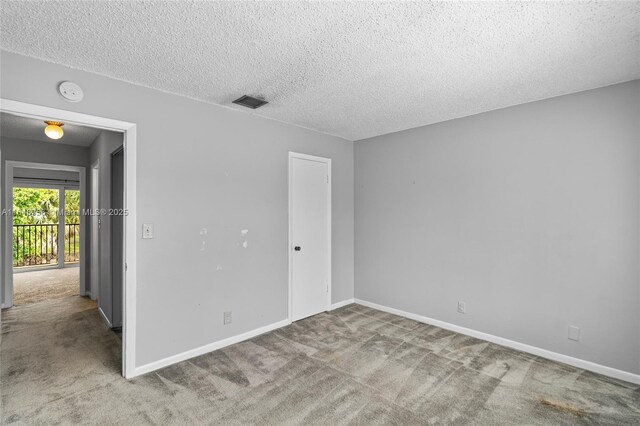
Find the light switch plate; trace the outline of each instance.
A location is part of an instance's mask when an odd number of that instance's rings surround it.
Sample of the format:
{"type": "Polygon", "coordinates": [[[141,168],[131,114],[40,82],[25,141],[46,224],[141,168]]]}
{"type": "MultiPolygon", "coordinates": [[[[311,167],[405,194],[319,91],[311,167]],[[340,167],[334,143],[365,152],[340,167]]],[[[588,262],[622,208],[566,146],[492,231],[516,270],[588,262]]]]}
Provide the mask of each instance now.
{"type": "Polygon", "coordinates": [[[145,239],[152,239],[153,237],[153,224],[145,223],[144,225],[143,223],[142,238],[145,239]]]}

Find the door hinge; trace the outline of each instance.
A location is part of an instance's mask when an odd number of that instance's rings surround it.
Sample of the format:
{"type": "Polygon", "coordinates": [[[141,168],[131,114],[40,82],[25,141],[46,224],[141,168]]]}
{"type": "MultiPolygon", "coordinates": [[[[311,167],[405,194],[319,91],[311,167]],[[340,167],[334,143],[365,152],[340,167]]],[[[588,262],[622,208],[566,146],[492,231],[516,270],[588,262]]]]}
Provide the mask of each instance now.
{"type": "Polygon", "coordinates": [[[126,262],[124,266],[125,266],[125,273],[128,269],[128,265],[126,262]]]}

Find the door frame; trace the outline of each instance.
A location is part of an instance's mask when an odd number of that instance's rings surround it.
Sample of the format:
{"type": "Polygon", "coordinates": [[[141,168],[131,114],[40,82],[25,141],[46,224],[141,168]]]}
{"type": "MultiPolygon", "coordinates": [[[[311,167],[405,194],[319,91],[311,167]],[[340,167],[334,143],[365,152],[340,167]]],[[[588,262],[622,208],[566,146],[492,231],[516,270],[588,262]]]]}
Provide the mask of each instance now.
{"type": "MultiPolygon", "coordinates": [[[[109,234],[107,237],[109,241],[109,266],[111,281],[111,291],[110,295],[111,301],[111,327],[121,327],[122,323],[114,321],[117,317],[114,313],[116,310],[114,300],[114,288],[118,288],[114,284],[115,271],[118,269],[114,267],[114,249],[116,248],[122,252],[122,259],[124,263],[125,244],[124,243],[124,232],[122,232],[121,238],[118,242],[117,235],[119,234],[114,231],[114,222],[115,216],[109,218],[109,234]]],[[[122,152],[122,168],[124,173],[124,146],[121,146],[110,153],[110,175],[109,190],[110,208],[114,208],[114,179],[116,175],[114,172],[114,156],[122,152]]],[[[120,208],[125,209],[124,197],[125,183],[123,175],[122,186],[122,200],[122,205],[120,208]]],[[[121,287],[123,291],[124,285],[124,274],[121,274],[122,278],[121,287]]],[[[124,220],[121,227],[124,229],[124,220]]],[[[120,317],[122,317],[122,308],[120,317]]],[[[122,290],[121,295],[122,298],[122,290]]]]}
{"type": "MultiPolygon", "coordinates": [[[[125,207],[128,211],[124,225],[124,237],[125,247],[123,271],[123,320],[122,375],[126,378],[136,377],[135,363],[136,323],[136,272],[137,268],[136,261],[137,226],[136,217],[136,183],[137,127],[135,123],[128,122],[65,110],[0,98],[0,111],[15,115],[39,119],[50,119],[55,118],[67,123],[86,126],[123,133],[123,144],[125,152],[124,164],[125,200],[125,207]]],[[[11,240],[6,239],[6,244],[12,250],[11,240]]],[[[4,249],[5,260],[9,259],[11,267],[12,262],[4,249]]],[[[0,271],[0,277],[6,277],[6,271],[0,271]]],[[[0,235],[7,235],[0,226],[0,235]]],[[[4,268],[10,270],[13,268],[4,268]]]]}
{"type": "Polygon", "coordinates": [[[97,159],[90,167],[91,177],[91,196],[88,202],[89,208],[92,212],[90,219],[90,240],[91,244],[90,251],[91,255],[89,264],[90,268],[90,296],[92,300],[97,300],[99,292],[100,270],[100,216],[95,214],[100,208],[99,195],[100,197],[99,180],[100,159],[97,159]]]}
{"type": "MultiPolygon", "coordinates": [[[[7,190],[5,196],[7,209],[13,209],[13,196],[14,188],[56,189],[59,193],[58,206],[59,211],[65,209],[65,191],[69,188],[62,184],[14,183],[14,168],[77,172],[79,176],[80,210],[86,208],[86,167],[41,163],[5,160],[5,186],[7,190]]],[[[24,273],[29,271],[14,271],[12,259],[13,255],[13,221],[7,217],[5,224],[5,235],[7,235],[6,247],[6,272],[4,284],[5,296],[3,307],[13,307],[13,277],[15,273],[24,273]]],[[[82,240],[86,227],[86,221],[82,214],[79,214],[80,226],[80,260],[78,265],[79,269],[79,294],[83,296],[87,295],[85,279],[85,265],[86,261],[85,248],[82,240]]],[[[39,267],[33,267],[30,271],[65,268],[64,251],[65,218],[58,218],[58,257],[56,266],[46,265],[39,267]],[[64,248],[60,256],[60,247],[64,248]]]]}
{"type": "Polygon", "coordinates": [[[293,190],[292,168],[294,159],[299,159],[323,163],[327,165],[327,177],[328,181],[327,202],[327,219],[328,257],[327,267],[328,285],[326,308],[328,312],[331,308],[332,278],[332,174],[331,159],[312,155],[305,154],[289,151],[288,154],[288,250],[288,313],[287,318],[289,324],[293,322],[292,318],[293,308],[292,290],[293,284],[293,249],[294,251],[293,233],[292,188],[293,190]]]}

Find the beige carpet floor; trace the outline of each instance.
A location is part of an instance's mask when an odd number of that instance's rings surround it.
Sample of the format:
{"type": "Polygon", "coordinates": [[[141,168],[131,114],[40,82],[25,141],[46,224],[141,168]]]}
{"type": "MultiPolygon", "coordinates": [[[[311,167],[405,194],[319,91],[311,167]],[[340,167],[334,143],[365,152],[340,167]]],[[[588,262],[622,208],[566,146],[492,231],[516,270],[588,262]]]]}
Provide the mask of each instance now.
{"type": "Polygon", "coordinates": [[[20,305],[52,299],[63,298],[79,294],[79,267],[67,267],[60,269],[33,270],[15,273],[13,277],[14,293],[14,297],[13,301],[14,305],[20,305]]]}
{"type": "Polygon", "coordinates": [[[571,424],[640,425],[640,387],[431,326],[357,305],[321,314],[249,340],[128,381],[120,377],[121,340],[101,323],[93,302],[78,296],[23,305],[6,310],[2,313],[1,372],[1,424],[112,424],[135,425],[151,424],[274,425],[413,425],[448,424],[499,425],[567,425],[571,424]]]}

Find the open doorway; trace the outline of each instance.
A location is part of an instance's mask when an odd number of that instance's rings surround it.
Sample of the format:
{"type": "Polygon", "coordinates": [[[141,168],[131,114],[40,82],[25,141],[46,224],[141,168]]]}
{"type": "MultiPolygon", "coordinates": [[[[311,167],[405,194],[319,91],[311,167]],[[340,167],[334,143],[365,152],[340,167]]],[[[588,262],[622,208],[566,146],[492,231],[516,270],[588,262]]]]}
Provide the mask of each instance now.
{"type": "Polygon", "coordinates": [[[13,305],[16,306],[48,300],[80,295],[82,293],[80,275],[80,257],[82,235],[80,228],[80,204],[79,173],[73,172],[62,173],[44,170],[15,168],[14,173],[12,229],[13,259],[13,305]]]}
{"type": "Polygon", "coordinates": [[[9,213],[2,216],[5,248],[2,258],[4,270],[2,288],[2,304],[5,309],[15,306],[16,284],[21,284],[20,290],[25,290],[31,303],[46,299],[47,294],[54,296],[65,284],[56,285],[52,281],[63,279],[64,274],[70,279],[77,275],[78,283],[76,295],[85,296],[87,287],[85,249],[86,219],[81,210],[86,209],[85,166],[69,164],[73,159],[69,160],[66,156],[70,152],[59,146],[50,146],[34,140],[13,138],[5,134],[13,135],[12,127],[8,126],[5,114],[0,114],[3,126],[2,145],[4,156],[1,166],[4,170],[2,210],[9,213]],[[37,162],[45,158],[52,163],[37,162]],[[39,272],[25,277],[21,274],[39,272]],[[53,269],[59,269],[57,276],[53,269]],[[52,292],[46,291],[47,286],[52,292]]]}
{"type": "MultiPolygon", "coordinates": [[[[123,153],[122,166],[114,168],[122,175],[115,179],[123,184],[115,204],[125,207],[118,210],[129,212],[134,205],[135,186],[135,163],[128,163],[128,152],[135,152],[135,126],[129,123],[4,100],[0,104],[2,123],[2,144],[0,150],[0,163],[2,167],[2,210],[11,212],[2,216],[1,238],[3,247],[0,265],[3,315],[26,306],[23,302],[16,303],[21,279],[32,273],[72,272],[75,285],[70,285],[71,276],[60,277],[59,284],[52,275],[44,278],[38,295],[31,295],[33,305],[56,299],[61,301],[34,311],[41,315],[48,314],[67,315],[67,303],[72,309],[71,314],[96,319],[89,322],[98,330],[122,326],[122,334],[115,333],[117,343],[104,353],[112,353],[117,345],[123,354],[117,360],[125,377],[133,377],[135,373],[133,332],[128,332],[128,324],[135,325],[135,274],[126,277],[125,261],[129,258],[135,273],[135,215],[121,218],[111,232],[111,201],[114,194],[111,189],[111,173],[110,161],[113,154],[123,153]],[[44,206],[56,213],[39,215],[28,212],[33,217],[18,223],[13,221],[14,196],[26,198],[28,191],[40,203],[35,210],[42,211],[44,206]],[[65,139],[58,141],[43,140],[43,119],[65,122],[65,139]],[[75,178],[42,176],[27,182],[18,172],[23,169],[51,174],[75,173],[75,178]],[[8,123],[26,123],[24,135],[16,136],[8,123]],[[81,141],[75,138],[83,132],[96,132],[99,136],[81,141]],[[98,246],[98,266],[91,262],[93,244],[98,246]],[[122,287],[115,292],[112,285],[124,286],[125,281],[131,287],[130,299],[122,287]],[[113,232],[120,232],[118,245],[112,249],[113,232]],[[24,237],[15,230],[15,225],[25,225],[24,237]],[[113,319],[113,311],[120,315],[117,324],[113,319]],[[118,259],[119,265],[111,264],[115,253],[118,259]],[[64,297],[78,301],[68,304],[64,297]],[[128,180],[124,174],[133,171],[128,180]],[[127,259],[125,248],[132,255],[127,259]],[[97,234],[96,242],[91,237],[97,234]]],[[[39,285],[34,274],[26,285],[33,289],[39,285]]],[[[30,209],[26,206],[23,213],[30,209]]]]}

